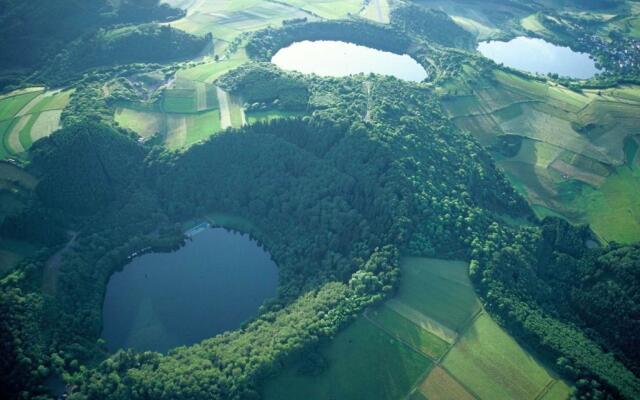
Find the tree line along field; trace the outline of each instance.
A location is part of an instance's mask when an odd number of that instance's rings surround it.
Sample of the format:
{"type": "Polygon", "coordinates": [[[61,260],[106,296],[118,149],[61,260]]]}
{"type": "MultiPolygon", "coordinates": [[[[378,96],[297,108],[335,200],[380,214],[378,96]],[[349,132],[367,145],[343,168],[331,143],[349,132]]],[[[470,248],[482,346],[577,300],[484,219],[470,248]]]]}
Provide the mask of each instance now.
{"type": "Polygon", "coordinates": [[[355,322],[327,343],[321,344],[314,353],[288,363],[283,371],[266,381],[262,393],[265,400],[275,400],[293,398],[362,398],[373,399],[406,398],[413,400],[516,399],[537,399],[560,400],[568,398],[570,390],[564,381],[557,379],[518,344],[483,311],[468,278],[467,263],[423,258],[404,258],[401,264],[401,283],[396,295],[382,305],[369,309],[355,322]]]}
{"type": "Polygon", "coordinates": [[[483,72],[481,66],[466,64],[465,77],[440,89],[442,102],[457,125],[477,137],[482,144],[493,150],[498,162],[514,184],[527,198],[539,216],[558,214],[576,223],[589,223],[600,238],[605,241],[631,242],[640,237],[640,205],[636,195],[639,183],[637,163],[625,155],[625,143],[637,143],[640,132],[640,87],[630,86],[601,90],[589,90],[573,91],[546,81],[518,75],[502,70],[483,72]]]}
{"type": "Polygon", "coordinates": [[[59,128],[61,112],[69,101],[72,90],[58,91],[47,91],[43,88],[35,87],[13,92],[0,97],[0,159],[18,156],[25,151],[37,140],[50,134],[59,128]]]}

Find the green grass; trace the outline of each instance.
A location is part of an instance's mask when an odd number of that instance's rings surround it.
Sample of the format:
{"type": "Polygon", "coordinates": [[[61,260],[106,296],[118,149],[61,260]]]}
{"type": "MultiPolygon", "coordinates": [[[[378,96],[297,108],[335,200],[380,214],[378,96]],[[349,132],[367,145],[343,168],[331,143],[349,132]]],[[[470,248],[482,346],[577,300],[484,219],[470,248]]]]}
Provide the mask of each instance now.
{"type": "Polygon", "coordinates": [[[187,138],[184,145],[189,146],[205,139],[221,130],[220,121],[220,114],[219,110],[213,110],[191,116],[187,121],[187,138]]]}
{"type": "Polygon", "coordinates": [[[5,136],[10,132],[10,129],[13,123],[13,119],[8,119],[0,121],[0,160],[5,159],[9,157],[13,154],[10,149],[6,146],[7,141],[5,136]]]}
{"type": "Polygon", "coordinates": [[[114,119],[120,126],[131,130],[139,134],[141,137],[146,138],[153,136],[155,133],[163,131],[163,115],[159,113],[140,111],[127,108],[117,108],[115,112],[114,119]]]}
{"type": "Polygon", "coordinates": [[[474,400],[474,398],[466,389],[441,367],[436,367],[431,370],[427,377],[418,387],[416,392],[420,393],[423,397],[429,400],[474,400]]]}
{"type": "Polygon", "coordinates": [[[166,89],[164,94],[163,103],[163,111],[167,113],[195,113],[197,110],[196,93],[195,89],[166,89]]]}
{"type": "Polygon", "coordinates": [[[392,336],[400,340],[429,357],[437,360],[446,353],[450,346],[448,343],[415,324],[387,306],[384,305],[367,313],[367,317],[392,336]]]}
{"type": "Polygon", "coordinates": [[[231,126],[235,128],[239,128],[243,126],[244,118],[243,120],[244,111],[241,104],[235,99],[230,96],[229,107],[230,116],[231,120],[231,126]]]}
{"type": "Polygon", "coordinates": [[[211,83],[221,76],[247,62],[248,58],[242,53],[243,55],[238,57],[215,62],[215,61],[189,68],[180,70],[177,72],[177,76],[183,79],[208,83],[211,83]]]}
{"type": "Polygon", "coordinates": [[[306,112],[292,111],[269,110],[265,111],[255,111],[247,112],[246,115],[247,123],[251,124],[257,122],[266,122],[271,120],[280,118],[299,117],[306,115],[306,112]]]}
{"type": "Polygon", "coordinates": [[[323,18],[332,19],[344,18],[351,14],[357,14],[360,10],[362,6],[362,0],[284,0],[284,2],[316,14],[323,18]]]}
{"type": "Polygon", "coordinates": [[[24,127],[20,130],[19,135],[19,139],[22,146],[25,150],[31,147],[32,143],[31,130],[34,124],[39,116],[39,114],[32,114],[27,118],[29,118],[27,122],[24,127]]]}
{"type": "Polygon", "coordinates": [[[552,379],[545,369],[528,354],[486,314],[482,314],[464,334],[461,339],[448,354],[445,359],[443,365],[446,369],[481,398],[494,400],[509,399],[534,399],[552,379]]]}
{"type": "Polygon", "coordinates": [[[475,293],[468,278],[468,266],[465,262],[418,258],[405,258],[401,266],[401,284],[397,295],[395,299],[432,318],[455,331],[459,331],[471,317],[479,311],[480,307],[475,293]]]}
{"type": "Polygon", "coordinates": [[[19,111],[31,101],[38,96],[44,92],[42,91],[34,91],[30,92],[0,99],[0,120],[4,120],[13,118],[19,111]]]}
{"type": "MultiPolygon", "coordinates": [[[[606,241],[615,241],[625,243],[637,242],[640,237],[640,167],[631,168],[627,166],[623,166],[616,169],[604,182],[598,189],[587,185],[580,185],[580,189],[573,198],[575,209],[584,213],[583,222],[588,222],[597,234],[606,241]]],[[[571,202],[572,195],[566,201],[571,202]]]]}
{"type": "Polygon", "coordinates": [[[263,396],[264,400],[317,399],[362,399],[375,400],[400,399],[406,396],[419,379],[431,368],[432,364],[430,360],[397,340],[393,339],[366,320],[361,318],[338,334],[336,338],[321,348],[321,352],[328,363],[328,368],[318,375],[305,375],[299,372],[299,363],[286,368],[276,377],[268,381],[264,387],[263,396]]]}

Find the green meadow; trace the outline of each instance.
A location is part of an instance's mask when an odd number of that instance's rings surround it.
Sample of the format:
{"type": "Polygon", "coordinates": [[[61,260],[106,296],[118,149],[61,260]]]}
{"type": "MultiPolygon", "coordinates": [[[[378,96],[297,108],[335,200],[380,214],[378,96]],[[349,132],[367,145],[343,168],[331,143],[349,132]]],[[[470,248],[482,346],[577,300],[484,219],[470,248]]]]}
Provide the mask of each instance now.
{"type": "Polygon", "coordinates": [[[459,341],[447,355],[442,365],[482,399],[506,400],[511,399],[535,399],[542,390],[553,381],[552,377],[533,357],[528,354],[484,312],[466,331],[459,341]]]}
{"type": "Polygon", "coordinates": [[[320,351],[326,363],[326,369],[319,373],[306,373],[302,360],[285,368],[283,372],[266,384],[263,391],[264,400],[315,399],[396,399],[403,398],[417,381],[433,365],[430,360],[398,340],[394,339],[363,318],[359,318],[327,344],[323,345],[320,351]]]}

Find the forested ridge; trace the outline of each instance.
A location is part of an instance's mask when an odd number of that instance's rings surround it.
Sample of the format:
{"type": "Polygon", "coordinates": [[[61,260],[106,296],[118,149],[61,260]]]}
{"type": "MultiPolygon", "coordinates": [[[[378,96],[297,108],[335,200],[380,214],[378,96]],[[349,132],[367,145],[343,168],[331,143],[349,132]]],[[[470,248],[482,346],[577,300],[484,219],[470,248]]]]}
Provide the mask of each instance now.
{"type": "Polygon", "coordinates": [[[59,0],[55,1],[25,1],[3,0],[0,5],[0,66],[3,70],[0,76],[0,88],[18,86],[25,83],[45,83],[51,86],[61,86],[79,78],[82,72],[90,68],[138,62],[163,62],[194,57],[211,42],[211,36],[199,37],[156,23],[179,18],[185,13],[181,10],[174,9],[158,0],[88,1],[59,0]]]}

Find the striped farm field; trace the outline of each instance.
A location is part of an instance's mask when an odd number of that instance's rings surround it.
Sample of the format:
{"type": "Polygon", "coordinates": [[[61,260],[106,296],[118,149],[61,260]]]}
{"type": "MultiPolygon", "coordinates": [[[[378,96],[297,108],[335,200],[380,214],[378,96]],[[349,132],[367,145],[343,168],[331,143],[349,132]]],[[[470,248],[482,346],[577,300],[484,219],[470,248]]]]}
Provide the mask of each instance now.
{"type": "Polygon", "coordinates": [[[549,385],[555,381],[541,364],[528,354],[486,314],[482,313],[466,331],[458,342],[447,355],[443,363],[444,368],[479,397],[486,400],[535,399],[549,385]]]}
{"type": "Polygon", "coordinates": [[[0,98],[0,159],[17,156],[27,150],[35,141],[49,135],[60,127],[60,119],[64,108],[68,103],[73,90],[59,91],[46,91],[42,88],[34,88],[30,90],[26,89],[0,98]]]}
{"type": "Polygon", "coordinates": [[[457,333],[481,308],[468,277],[467,266],[465,262],[416,258],[407,258],[403,261],[401,270],[402,278],[402,283],[394,300],[398,301],[435,320],[457,333]]]}
{"type": "Polygon", "coordinates": [[[431,370],[426,379],[417,387],[411,398],[413,400],[425,399],[432,400],[473,400],[476,398],[466,390],[466,389],[441,367],[436,367],[431,370]]]}
{"type": "Polygon", "coordinates": [[[367,317],[375,324],[387,332],[392,336],[400,340],[429,357],[433,359],[438,359],[446,353],[451,345],[444,340],[399,314],[386,304],[367,313],[367,317]]]}
{"type": "Polygon", "coordinates": [[[566,400],[571,389],[563,382],[556,379],[483,311],[468,279],[468,264],[461,261],[408,257],[401,260],[401,280],[397,295],[381,305],[371,308],[332,340],[319,347],[316,355],[307,355],[286,363],[283,371],[263,383],[262,397],[267,400],[294,399],[398,399],[421,400],[494,400],[529,399],[566,400]],[[324,360],[322,371],[307,372],[309,360],[324,360]]]}
{"type": "Polygon", "coordinates": [[[290,365],[276,377],[268,381],[263,389],[262,396],[265,400],[314,399],[362,399],[375,400],[400,399],[407,395],[417,380],[431,368],[432,362],[400,341],[394,339],[363,318],[359,318],[320,349],[320,357],[326,361],[326,367],[321,373],[304,373],[304,360],[290,365]]]}

